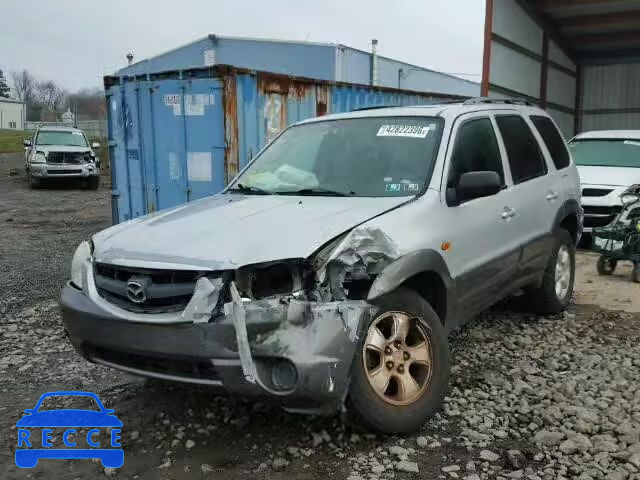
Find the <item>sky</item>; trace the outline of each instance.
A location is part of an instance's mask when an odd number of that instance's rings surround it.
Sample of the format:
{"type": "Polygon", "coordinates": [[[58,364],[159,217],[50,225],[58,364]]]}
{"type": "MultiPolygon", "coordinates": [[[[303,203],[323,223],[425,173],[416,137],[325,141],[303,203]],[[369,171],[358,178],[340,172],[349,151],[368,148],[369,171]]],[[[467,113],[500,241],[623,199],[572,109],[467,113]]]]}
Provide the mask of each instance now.
{"type": "Polygon", "coordinates": [[[210,34],[339,43],[368,51],[372,37],[378,39],[381,55],[449,73],[475,74],[464,78],[480,81],[483,42],[484,0],[315,0],[142,0],[2,0],[0,36],[0,67],[8,78],[10,72],[27,68],[39,80],[51,79],[69,91],[102,86],[102,77],[126,65],[126,52],[134,52],[136,62],[210,34]]]}

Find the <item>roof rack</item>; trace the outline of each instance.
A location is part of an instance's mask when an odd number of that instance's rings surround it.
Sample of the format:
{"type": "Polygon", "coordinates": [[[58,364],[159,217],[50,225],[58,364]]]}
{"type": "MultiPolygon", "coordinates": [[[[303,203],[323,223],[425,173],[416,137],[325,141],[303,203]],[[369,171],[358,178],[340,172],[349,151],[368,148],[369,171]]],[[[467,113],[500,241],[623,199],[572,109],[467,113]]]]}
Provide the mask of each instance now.
{"type": "Polygon", "coordinates": [[[476,97],[474,98],[470,98],[463,102],[463,105],[469,105],[492,104],[501,104],[516,105],[537,106],[529,100],[523,98],[505,99],[500,99],[485,97],[476,97]]]}
{"type": "Polygon", "coordinates": [[[379,105],[377,106],[373,106],[357,108],[350,111],[354,112],[363,111],[380,109],[389,108],[397,108],[401,106],[399,105],[379,105]]]}

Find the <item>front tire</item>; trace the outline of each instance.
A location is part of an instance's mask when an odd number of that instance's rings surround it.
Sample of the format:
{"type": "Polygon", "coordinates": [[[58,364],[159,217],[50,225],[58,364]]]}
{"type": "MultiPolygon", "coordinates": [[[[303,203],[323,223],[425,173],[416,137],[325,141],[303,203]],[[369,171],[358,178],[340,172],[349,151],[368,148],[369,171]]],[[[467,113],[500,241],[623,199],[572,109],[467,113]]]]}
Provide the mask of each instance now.
{"type": "Polygon", "coordinates": [[[28,184],[30,189],[36,189],[40,187],[41,185],[41,180],[38,178],[34,178],[29,169],[27,172],[27,178],[28,184]]]}
{"type": "Polygon", "coordinates": [[[553,251],[543,275],[543,280],[539,287],[531,287],[525,290],[525,301],[529,310],[538,314],[553,314],[562,312],[569,306],[573,292],[575,277],[575,245],[572,237],[566,230],[560,229],[556,235],[556,239],[553,251]]]}
{"type": "Polygon", "coordinates": [[[100,177],[96,176],[91,176],[87,181],[86,185],[88,189],[93,190],[97,190],[99,187],[100,181],[100,177]]]}
{"type": "Polygon", "coordinates": [[[406,433],[418,430],[441,406],[448,386],[449,374],[449,360],[448,341],[440,319],[431,307],[420,295],[409,289],[400,288],[376,301],[377,310],[373,319],[367,327],[357,348],[352,367],[351,384],[347,399],[347,408],[359,422],[369,429],[385,434],[406,433]]]}
{"type": "Polygon", "coordinates": [[[610,258],[604,257],[606,256],[601,255],[597,262],[597,270],[600,276],[604,276],[613,274],[617,266],[617,261],[610,258]]]}

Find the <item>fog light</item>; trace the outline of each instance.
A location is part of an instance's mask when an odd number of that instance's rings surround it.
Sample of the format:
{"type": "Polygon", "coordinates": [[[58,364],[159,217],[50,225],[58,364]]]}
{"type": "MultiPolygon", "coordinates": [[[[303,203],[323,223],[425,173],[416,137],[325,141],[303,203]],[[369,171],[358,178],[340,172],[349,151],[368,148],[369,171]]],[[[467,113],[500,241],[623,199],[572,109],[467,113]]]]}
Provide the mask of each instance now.
{"type": "Polygon", "coordinates": [[[271,373],[272,381],[273,385],[279,390],[290,390],[294,388],[298,379],[298,375],[296,367],[288,360],[280,360],[273,365],[271,373]]]}

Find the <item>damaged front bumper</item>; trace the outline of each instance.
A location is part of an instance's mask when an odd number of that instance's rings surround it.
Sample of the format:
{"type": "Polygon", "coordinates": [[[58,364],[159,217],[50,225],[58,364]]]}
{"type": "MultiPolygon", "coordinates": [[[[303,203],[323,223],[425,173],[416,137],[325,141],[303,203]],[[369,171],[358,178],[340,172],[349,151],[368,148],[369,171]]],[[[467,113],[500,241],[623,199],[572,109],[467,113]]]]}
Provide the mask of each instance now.
{"type": "Polygon", "coordinates": [[[225,304],[223,312],[209,320],[208,313],[215,302],[208,301],[218,294],[216,285],[204,278],[199,280],[193,300],[175,322],[135,321],[113,313],[113,308],[107,308],[70,284],[64,287],[61,301],[65,328],[74,347],[88,360],[132,373],[145,376],[221,387],[233,394],[276,397],[286,409],[293,411],[327,413],[341,407],[348,389],[351,366],[359,339],[373,312],[373,307],[363,300],[348,300],[336,302],[319,302],[298,300],[292,295],[245,302],[231,283],[231,301],[225,304]]]}
{"type": "Polygon", "coordinates": [[[64,164],[42,163],[31,163],[30,168],[32,177],[45,178],[58,178],[79,177],[86,178],[100,175],[100,170],[94,163],[82,164],[64,164]]]}

